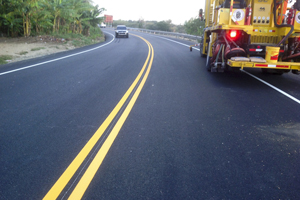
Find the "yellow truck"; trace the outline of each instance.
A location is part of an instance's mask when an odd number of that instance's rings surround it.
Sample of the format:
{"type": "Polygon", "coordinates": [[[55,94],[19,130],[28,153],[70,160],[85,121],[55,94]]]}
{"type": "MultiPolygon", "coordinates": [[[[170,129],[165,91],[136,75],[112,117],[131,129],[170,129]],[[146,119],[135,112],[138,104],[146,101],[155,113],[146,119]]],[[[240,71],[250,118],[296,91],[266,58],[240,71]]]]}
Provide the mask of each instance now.
{"type": "Polygon", "coordinates": [[[290,72],[296,74],[300,74],[300,0],[205,0],[205,13],[201,8],[199,14],[200,20],[205,20],[205,29],[200,44],[200,56],[207,57],[206,62],[206,67],[208,71],[215,72],[222,72],[231,67],[232,69],[255,68],[261,68],[263,72],[269,72],[279,74],[290,72]]]}

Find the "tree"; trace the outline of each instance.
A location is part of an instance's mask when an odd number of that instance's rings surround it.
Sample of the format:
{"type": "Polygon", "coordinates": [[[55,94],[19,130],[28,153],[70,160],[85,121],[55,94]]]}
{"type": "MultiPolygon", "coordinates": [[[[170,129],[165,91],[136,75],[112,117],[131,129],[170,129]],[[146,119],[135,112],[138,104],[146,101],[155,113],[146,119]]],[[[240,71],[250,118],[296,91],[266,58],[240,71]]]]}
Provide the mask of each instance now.
{"type": "Polygon", "coordinates": [[[143,18],[140,18],[138,22],[138,28],[144,28],[144,25],[145,23],[143,18]]]}
{"type": "Polygon", "coordinates": [[[171,32],[171,20],[166,20],[168,21],[161,21],[157,23],[157,30],[166,31],[171,32]]]}
{"type": "Polygon", "coordinates": [[[91,26],[95,27],[99,24],[104,20],[104,17],[97,17],[100,15],[105,11],[105,8],[99,8],[99,7],[97,4],[89,13],[89,19],[90,17],[89,23],[90,21],[91,26]]]}
{"type": "Polygon", "coordinates": [[[85,29],[89,32],[89,27],[96,27],[103,19],[99,16],[105,9],[98,6],[93,6],[90,0],[0,0],[0,33],[6,33],[10,36],[15,36],[19,35],[30,36],[32,31],[37,34],[41,32],[41,31],[49,33],[50,31],[55,33],[62,32],[66,33],[72,30],[72,32],[81,34],[84,28],[85,29]]]}
{"type": "Polygon", "coordinates": [[[54,33],[59,31],[60,21],[61,21],[61,17],[64,13],[68,13],[68,9],[69,9],[68,5],[69,5],[67,0],[51,0],[49,1],[45,1],[43,2],[47,7],[49,11],[52,14],[50,14],[52,21],[52,28],[53,26],[52,32],[54,33]]]}
{"type": "Polygon", "coordinates": [[[14,12],[9,12],[11,13],[1,15],[1,16],[4,20],[3,19],[3,24],[8,27],[8,33],[7,33],[8,35],[17,36],[18,32],[20,31],[22,26],[21,27],[22,18],[17,18],[19,17],[15,15],[14,12]]]}
{"type": "Polygon", "coordinates": [[[147,22],[146,27],[146,29],[154,30],[158,30],[157,25],[157,21],[150,21],[152,22],[147,22]]]}
{"type": "Polygon", "coordinates": [[[49,9],[48,10],[48,5],[45,3],[48,1],[41,1],[43,2],[39,2],[39,9],[34,14],[32,18],[33,29],[34,27],[35,29],[35,33],[38,34],[41,32],[48,32],[50,31],[50,27],[54,26],[53,25],[51,18],[52,18],[52,15],[49,9]]]}
{"type": "Polygon", "coordinates": [[[73,33],[77,33],[81,34],[82,30],[82,23],[88,20],[90,19],[85,17],[88,16],[83,14],[87,11],[89,11],[92,9],[92,5],[87,2],[89,1],[81,0],[69,0],[71,4],[71,16],[73,19],[73,27],[72,29],[73,33]]]}
{"type": "Polygon", "coordinates": [[[18,9],[20,6],[18,1],[17,1],[4,0],[0,1],[0,31],[5,34],[6,32],[8,36],[11,35],[17,36],[22,29],[22,20],[19,20],[23,18],[22,17],[20,13],[19,14],[18,9]]]}
{"type": "Polygon", "coordinates": [[[18,6],[16,12],[22,15],[23,20],[23,24],[24,36],[26,37],[30,36],[31,32],[31,20],[34,13],[38,12],[38,6],[39,8],[38,1],[39,0],[13,0],[18,6]]]}
{"type": "Polygon", "coordinates": [[[186,33],[186,31],[184,25],[178,25],[176,26],[175,27],[175,32],[182,33],[186,33]]]}
{"type": "Polygon", "coordinates": [[[106,9],[102,8],[99,8],[98,4],[97,6],[93,7],[94,8],[90,11],[85,11],[82,17],[88,20],[84,20],[84,35],[87,35],[88,37],[89,33],[90,27],[96,27],[105,19],[102,17],[97,17],[106,9]]]}
{"type": "Polygon", "coordinates": [[[205,23],[204,21],[200,21],[200,19],[198,18],[191,18],[190,20],[185,22],[184,25],[185,29],[188,34],[195,35],[202,35],[203,31],[204,26],[205,28],[205,23]]]}

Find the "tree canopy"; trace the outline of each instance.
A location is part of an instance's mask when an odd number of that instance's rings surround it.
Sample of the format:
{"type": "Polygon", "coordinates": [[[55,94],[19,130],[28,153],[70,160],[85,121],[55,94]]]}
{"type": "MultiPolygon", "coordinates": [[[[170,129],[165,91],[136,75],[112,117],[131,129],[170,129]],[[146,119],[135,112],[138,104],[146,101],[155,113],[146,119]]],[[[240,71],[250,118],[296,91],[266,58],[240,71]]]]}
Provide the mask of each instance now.
{"type": "Polygon", "coordinates": [[[200,20],[198,17],[196,17],[184,22],[184,25],[174,25],[171,20],[159,21],[145,21],[142,18],[137,21],[129,20],[130,21],[122,20],[114,20],[114,26],[121,25],[126,25],[127,27],[138,28],[143,28],[151,30],[155,30],[172,32],[187,33],[193,35],[202,35],[203,31],[205,27],[205,22],[200,20]]]}
{"type": "Polygon", "coordinates": [[[75,33],[89,35],[89,31],[90,27],[95,27],[103,21],[103,17],[97,17],[106,9],[91,5],[91,0],[0,0],[0,34],[8,36],[29,36],[33,34],[50,33],[52,32],[57,33],[75,33]]]}
{"type": "Polygon", "coordinates": [[[205,22],[200,20],[199,18],[191,18],[191,19],[185,22],[184,25],[186,32],[187,33],[193,35],[202,35],[203,31],[203,30],[205,27],[205,22]]]}
{"type": "Polygon", "coordinates": [[[174,25],[171,20],[157,21],[146,21],[142,18],[141,17],[138,21],[128,20],[114,20],[114,26],[121,25],[126,25],[127,27],[136,28],[147,29],[152,30],[156,30],[172,32],[176,32],[185,33],[185,31],[183,25],[174,25]]]}

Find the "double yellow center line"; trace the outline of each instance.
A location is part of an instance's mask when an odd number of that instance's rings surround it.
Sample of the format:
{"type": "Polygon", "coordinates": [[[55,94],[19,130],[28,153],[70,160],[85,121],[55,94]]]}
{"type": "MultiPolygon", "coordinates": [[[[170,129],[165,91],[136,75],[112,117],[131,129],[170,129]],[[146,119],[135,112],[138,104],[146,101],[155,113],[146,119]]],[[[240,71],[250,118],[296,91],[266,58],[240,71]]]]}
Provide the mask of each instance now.
{"type": "Polygon", "coordinates": [[[143,38],[139,36],[135,35],[135,36],[140,38],[146,42],[149,50],[147,58],[142,68],[137,77],[113,110],[102,124],[91,138],[56,182],[49,191],[43,199],[46,200],[54,200],[58,197],[79,168],[80,167],[95,145],[99,140],[107,128],[123,106],[130,95],[136,87],[139,82],[139,84],[128,104],[105,141],[101,147],[85,172],[77,184],[75,188],[72,192],[68,199],[81,199],[97,171],[118,134],[120,130],[128,116],[136,101],[145,83],[150,71],[153,61],[154,55],[154,51],[152,45],[148,41],[143,38]]]}

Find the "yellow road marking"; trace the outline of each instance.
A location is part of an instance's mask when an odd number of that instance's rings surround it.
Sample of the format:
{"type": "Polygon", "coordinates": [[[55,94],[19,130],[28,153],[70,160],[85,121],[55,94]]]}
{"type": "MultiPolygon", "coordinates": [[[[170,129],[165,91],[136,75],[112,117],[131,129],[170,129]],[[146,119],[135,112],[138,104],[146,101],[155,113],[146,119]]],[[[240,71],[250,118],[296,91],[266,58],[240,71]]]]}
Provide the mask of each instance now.
{"type": "MultiPolygon", "coordinates": [[[[146,42],[148,45],[148,51],[149,49],[148,55],[143,67],[139,73],[135,80],[127,91],[110,114],[109,115],[102,124],[92,137],[86,144],[83,148],[68,167],[44,197],[43,200],[52,200],[57,198],[78,169],[84,160],[88,155],[94,146],[100,138],[121,108],[139,81],[146,68],[148,62],[150,57],[151,50],[149,44],[146,42]]],[[[152,59],[153,61],[153,57],[152,55],[152,59]]]]}
{"type": "Polygon", "coordinates": [[[142,38],[151,48],[152,55],[151,58],[148,68],[141,82],[129,103],[119,119],[106,140],[96,155],[86,171],[80,180],[68,199],[73,200],[77,199],[81,199],[93,178],[100,166],[106,155],[114,141],[123,125],[128,116],[138,97],[142,89],[149,74],[152,65],[154,54],[153,48],[151,44],[147,41],[142,38]]]}

